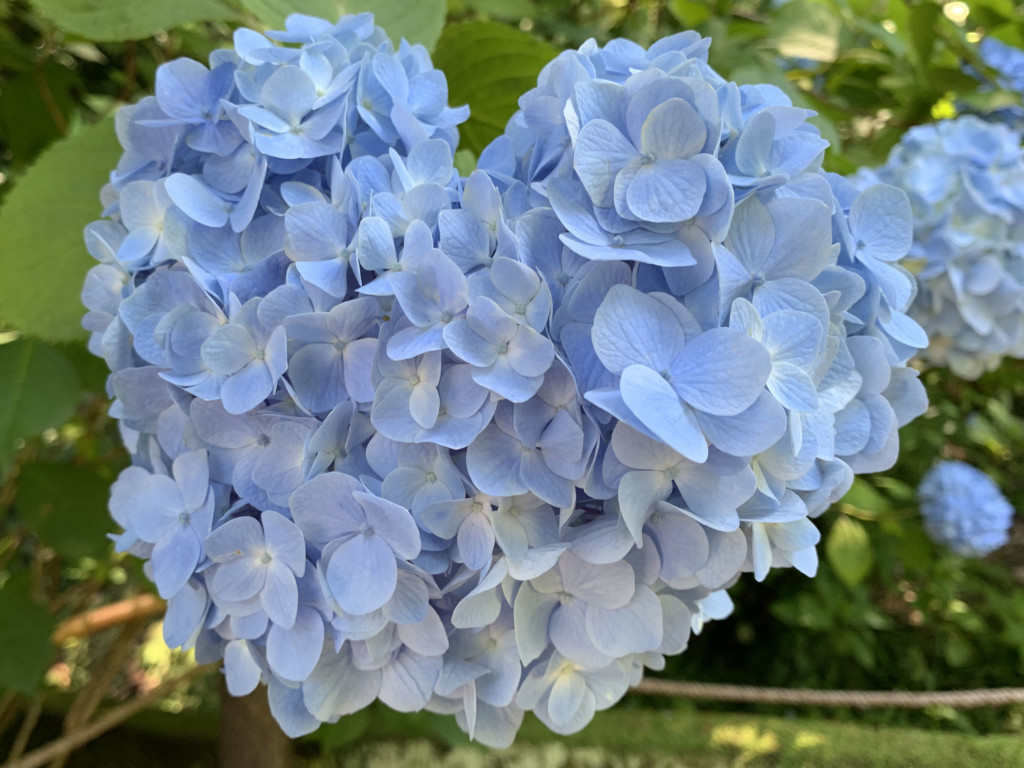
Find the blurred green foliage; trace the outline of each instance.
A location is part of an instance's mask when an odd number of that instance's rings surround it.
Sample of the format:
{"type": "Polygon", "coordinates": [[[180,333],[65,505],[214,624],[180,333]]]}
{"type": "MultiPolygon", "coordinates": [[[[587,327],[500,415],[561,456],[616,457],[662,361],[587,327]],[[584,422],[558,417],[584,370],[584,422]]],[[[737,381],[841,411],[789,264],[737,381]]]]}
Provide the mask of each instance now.
{"type": "MultiPolygon", "coordinates": [[[[78,295],[90,259],[81,243],[81,226],[101,213],[98,190],[118,157],[110,118],[118,107],[152,92],[158,64],[183,55],[203,60],[241,24],[276,27],[290,11],[318,14],[372,10],[391,34],[426,44],[449,79],[452,103],[469,102],[473,116],[464,129],[459,165],[465,171],[515,110],[518,96],[556,52],[594,38],[627,37],[645,46],[665,35],[692,28],[712,37],[711,63],[725,76],[743,83],[772,82],[819,115],[814,120],[832,144],[825,166],[840,173],[880,161],[908,127],[969,109],[983,113],[1021,100],[1021,95],[1000,91],[978,57],[976,43],[985,35],[1024,45],[1024,10],[1010,0],[935,3],[931,0],[739,0],[350,0],[0,0],[0,617],[0,690],[53,693],[83,686],[102,643],[85,641],[58,650],[46,641],[59,618],[151,588],[134,560],[115,557],[103,534],[115,527],[106,510],[107,489],[127,460],[107,407],[104,366],[85,351],[78,295]]],[[[959,382],[940,369],[924,374],[933,403],[927,415],[903,431],[902,460],[889,474],[858,481],[845,500],[823,518],[822,567],[817,579],[775,572],[764,585],[745,580],[735,587],[736,618],[708,626],[666,673],[686,678],[790,686],[931,689],[1015,685],[1024,669],[1024,532],[1018,529],[1012,544],[981,562],[966,561],[929,543],[918,520],[913,488],[937,457],[963,458],[990,473],[1017,507],[1024,503],[1024,365],[1013,363],[973,384],[959,382]]],[[[859,717],[981,730],[1022,730],[1024,712],[1006,709],[974,712],[876,713],[859,717]]],[[[320,731],[327,742],[344,741],[359,725],[348,718],[344,725],[320,731]]],[[[138,659],[121,671],[124,692],[140,686],[138,659]]]]}

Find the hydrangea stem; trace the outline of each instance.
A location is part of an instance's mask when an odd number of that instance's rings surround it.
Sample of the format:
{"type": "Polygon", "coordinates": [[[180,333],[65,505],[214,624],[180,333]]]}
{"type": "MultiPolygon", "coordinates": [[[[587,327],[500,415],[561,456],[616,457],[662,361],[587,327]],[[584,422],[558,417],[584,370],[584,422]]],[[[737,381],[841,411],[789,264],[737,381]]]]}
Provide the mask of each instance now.
{"type": "Polygon", "coordinates": [[[220,768],[289,768],[293,763],[292,743],[274,720],[269,708],[266,689],[261,687],[245,697],[235,697],[229,694],[222,676],[220,685],[221,692],[220,768]]]}

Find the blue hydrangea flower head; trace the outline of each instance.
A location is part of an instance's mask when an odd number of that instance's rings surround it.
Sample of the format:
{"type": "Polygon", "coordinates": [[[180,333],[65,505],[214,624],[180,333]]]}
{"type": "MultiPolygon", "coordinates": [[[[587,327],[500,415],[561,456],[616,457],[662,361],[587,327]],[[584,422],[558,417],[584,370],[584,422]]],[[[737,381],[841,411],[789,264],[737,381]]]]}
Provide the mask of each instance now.
{"type": "Polygon", "coordinates": [[[266,684],[270,709],[285,732],[296,737],[379,700],[395,710],[449,713],[474,740],[507,747],[529,710],[559,734],[577,731],[713,621],[732,612],[726,589],[748,572],[759,581],[778,566],[816,573],[817,516],[849,487],[854,474],[889,467],[898,452],[898,427],[925,410],[924,390],[905,361],[928,340],[907,313],[915,283],[898,263],[912,243],[911,202],[891,185],[859,191],[820,170],[825,141],[777,88],[729,84],[706,64],[709,41],[690,31],[643,48],[626,40],[586,44],[553,60],[468,178],[455,171],[452,158],[467,109],[448,106],[446,81],[421,46],[391,43],[369,13],[329,21],[293,14],[281,32],[236,31],[233,50],[215,52],[207,64],[178,59],[158,69],[156,95],[120,112],[116,128],[125,152],[104,193],[107,218],[88,226],[85,246],[97,261],[82,290],[91,349],[109,364],[112,409],[134,461],[111,489],[117,548],[141,556],[168,605],[165,639],[223,663],[228,691],[243,696],[266,684]]]}
{"type": "Polygon", "coordinates": [[[960,461],[941,461],[927,473],[917,489],[925,529],[935,542],[948,547],[958,554],[973,558],[982,557],[999,548],[1009,541],[1009,530],[1013,521],[1014,509],[991,478],[979,469],[960,461]]]}
{"type": "Polygon", "coordinates": [[[931,342],[922,356],[931,364],[949,366],[956,375],[971,380],[998,366],[1004,357],[1024,357],[1024,260],[1020,234],[1024,233],[1024,150],[1020,131],[967,114],[956,119],[912,128],[893,149],[885,166],[860,172],[855,181],[861,184],[880,181],[902,188],[910,199],[914,221],[913,244],[903,264],[915,273],[919,291],[909,314],[927,331],[931,342]]]}

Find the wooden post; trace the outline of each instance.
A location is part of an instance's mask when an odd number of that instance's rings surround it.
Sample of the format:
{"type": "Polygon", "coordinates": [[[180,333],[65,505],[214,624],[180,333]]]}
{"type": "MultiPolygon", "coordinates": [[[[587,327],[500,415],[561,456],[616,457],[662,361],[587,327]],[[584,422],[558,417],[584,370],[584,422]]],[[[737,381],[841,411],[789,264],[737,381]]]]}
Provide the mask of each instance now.
{"type": "Polygon", "coordinates": [[[292,768],[294,754],[291,741],[282,731],[270,713],[266,688],[262,686],[247,696],[238,698],[230,695],[222,678],[220,683],[221,697],[220,768],[292,768]]]}

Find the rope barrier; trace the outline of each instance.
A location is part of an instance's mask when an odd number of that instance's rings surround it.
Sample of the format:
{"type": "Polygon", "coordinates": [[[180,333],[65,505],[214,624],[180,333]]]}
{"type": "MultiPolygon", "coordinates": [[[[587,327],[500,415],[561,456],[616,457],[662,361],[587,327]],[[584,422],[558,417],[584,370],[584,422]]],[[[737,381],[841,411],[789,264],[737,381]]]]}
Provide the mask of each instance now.
{"type": "Polygon", "coordinates": [[[797,706],[848,707],[859,709],[887,708],[920,709],[936,706],[946,706],[962,709],[1001,706],[1024,702],[1024,688],[1004,688],[933,692],[831,690],[771,688],[754,686],[674,681],[658,679],[646,679],[633,689],[636,693],[657,696],[733,702],[775,704],[797,706]]]}
{"type": "MultiPolygon", "coordinates": [[[[678,681],[647,678],[632,690],[637,693],[654,696],[728,702],[802,706],[847,707],[858,709],[888,708],[921,709],[936,706],[946,706],[961,709],[1001,706],[1024,703],[1024,688],[1005,688],[931,692],[794,689],[678,681]]],[[[54,633],[53,641],[59,644],[71,638],[86,636],[114,626],[160,614],[165,608],[165,603],[154,595],[143,594],[79,614],[62,623],[54,633]]]]}

